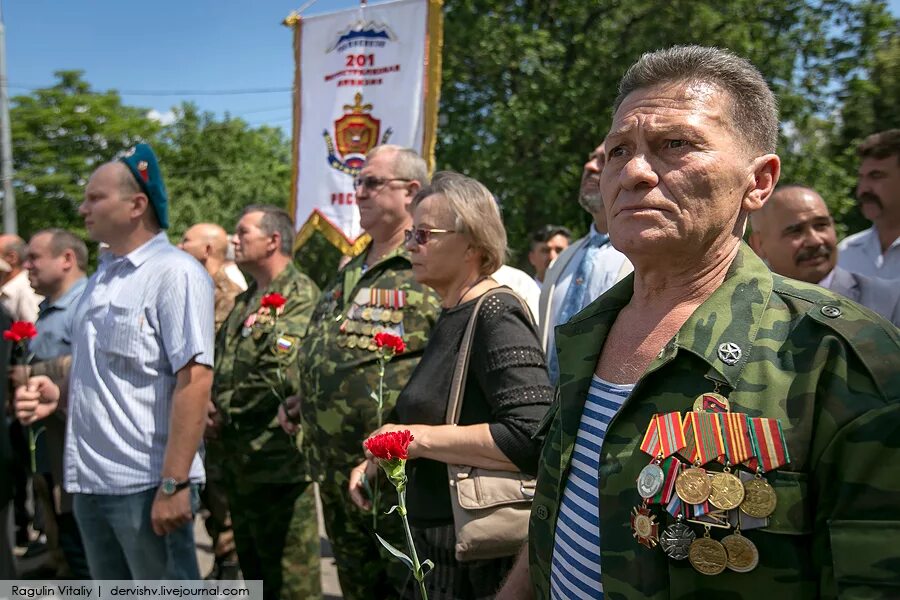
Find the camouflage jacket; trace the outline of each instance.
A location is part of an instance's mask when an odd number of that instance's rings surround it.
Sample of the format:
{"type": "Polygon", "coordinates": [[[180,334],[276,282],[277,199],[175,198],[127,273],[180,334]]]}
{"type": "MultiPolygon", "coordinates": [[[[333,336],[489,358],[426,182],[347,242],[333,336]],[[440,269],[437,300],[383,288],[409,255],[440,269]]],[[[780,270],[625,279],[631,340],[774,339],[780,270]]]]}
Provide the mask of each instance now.
{"type": "Polygon", "coordinates": [[[383,422],[387,422],[397,397],[420,359],[430,332],[440,311],[439,300],[434,291],[414,280],[408,252],[402,246],[362,273],[365,252],[353,258],[325,289],[314,312],[300,358],[303,426],[312,464],[321,467],[320,477],[331,478],[347,474],[348,465],[357,465],[363,455],[361,443],[378,425],[378,410],[371,394],[378,389],[379,360],[369,344],[378,326],[401,335],[408,349],[387,363],[384,382],[383,422]],[[381,307],[388,307],[388,316],[372,320],[384,312],[381,307]],[[403,308],[389,308],[402,298],[403,308]]]}
{"type": "MultiPolygon", "coordinates": [[[[792,599],[848,597],[884,598],[900,596],[900,400],[900,339],[896,328],[870,311],[823,288],[775,276],[743,243],[722,285],[694,313],[646,370],[607,430],[600,454],[600,488],[601,568],[605,598],[679,599],[700,598],[792,599]],[[701,575],[686,561],[669,560],[659,547],[649,549],[637,543],[630,528],[629,512],[641,502],[635,484],[639,472],[650,460],[638,447],[653,413],[688,412],[698,394],[711,392],[718,381],[734,412],[781,419],[792,462],[766,475],[777,495],[777,507],[766,528],[743,532],[759,549],[759,565],[748,574],[727,570],[716,576],[701,575]],[[741,348],[740,360],[730,366],[718,358],[718,347],[728,341],[741,348]]],[[[605,339],[618,314],[632,296],[633,276],[628,277],[556,331],[561,373],[559,391],[541,429],[547,429],[530,523],[530,571],[536,598],[547,599],[557,514],[588,389],[605,339]]],[[[659,509],[660,533],[672,519],[659,509]]],[[[731,532],[711,531],[715,540],[731,532]]]]}
{"type": "Polygon", "coordinates": [[[277,422],[277,412],[280,399],[273,390],[280,388],[282,399],[297,392],[299,375],[296,366],[296,360],[318,292],[316,284],[291,264],[273,280],[266,290],[258,290],[255,282],[236,298],[235,306],[216,336],[214,386],[215,401],[222,416],[223,422],[215,448],[224,467],[244,480],[262,483],[308,481],[306,461],[298,450],[294,439],[286,435],[277,422]],[[269,310],[260,308],[262,295],[278,292],[288,300],[275,321],[269,310]]]}

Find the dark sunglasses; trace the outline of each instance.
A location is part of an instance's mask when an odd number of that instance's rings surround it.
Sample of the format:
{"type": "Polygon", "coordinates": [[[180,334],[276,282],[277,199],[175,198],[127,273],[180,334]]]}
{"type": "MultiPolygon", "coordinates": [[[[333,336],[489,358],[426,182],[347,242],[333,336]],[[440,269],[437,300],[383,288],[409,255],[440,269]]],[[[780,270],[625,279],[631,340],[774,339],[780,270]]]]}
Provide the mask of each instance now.
{"type": "Polygon", "coordinates": [[[364,187],[370,190],[375,190],[380,188],[389,182],[396,181],[409,182],[413,180],[406,178],[381,178],[373,176],[367,176],[365,177],[358,177],[354,179],[354,188],[364,187]]]}
{"type": "Polygon", "coordinates": [[[405,230],[404,233],[405,243],[407,243],[414,239],[417,245],[422,245],[427,244],[430,239],[432,234],[441,233],[455,233],[454,230],[419,228],[412,230],[405,230]]]}

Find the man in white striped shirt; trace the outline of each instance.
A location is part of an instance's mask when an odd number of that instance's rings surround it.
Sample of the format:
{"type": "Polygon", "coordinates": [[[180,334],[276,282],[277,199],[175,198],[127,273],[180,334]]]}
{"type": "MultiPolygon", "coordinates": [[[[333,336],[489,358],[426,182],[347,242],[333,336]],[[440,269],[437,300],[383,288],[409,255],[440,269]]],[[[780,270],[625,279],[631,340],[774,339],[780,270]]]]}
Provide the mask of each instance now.
{"type": "MultiPolygon", "coordinates": [[[[148,145],[140,144],[118,161],[104,164],[91,175],[80,210],[91,238],[109,244],[109,251],[92,277],[76,310],[64,468],[65,489],[74,495],[74,513],[84,539],[90,571],[94,579],[199,579],[191,524],[204,471],[198,452],[205,423],[206,405],[211,393],[214,333],[212,280],[199,263],[170,244],[163,230],[168,226],[167,199],[157,161],[148,145]]],[[[17,392],[17,400],[38,397],[44,401],[37,413],[55,410],[60,391],[48,380],[37,376],[17,392]]]]}

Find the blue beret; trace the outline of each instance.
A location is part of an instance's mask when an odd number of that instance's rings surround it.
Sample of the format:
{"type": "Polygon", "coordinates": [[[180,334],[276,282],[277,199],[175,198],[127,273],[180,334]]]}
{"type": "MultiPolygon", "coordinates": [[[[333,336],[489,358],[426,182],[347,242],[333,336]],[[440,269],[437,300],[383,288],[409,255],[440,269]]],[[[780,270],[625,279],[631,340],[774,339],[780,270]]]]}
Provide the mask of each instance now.
{"type": "Polygon", "coordinates": [[[155,212],[160,225],[164,229],[168,228],[168,198],[156,156],[148,144],[141,143],[126,151],[119,160],[128,167],[141,189],[147,196],[155,212]]]}

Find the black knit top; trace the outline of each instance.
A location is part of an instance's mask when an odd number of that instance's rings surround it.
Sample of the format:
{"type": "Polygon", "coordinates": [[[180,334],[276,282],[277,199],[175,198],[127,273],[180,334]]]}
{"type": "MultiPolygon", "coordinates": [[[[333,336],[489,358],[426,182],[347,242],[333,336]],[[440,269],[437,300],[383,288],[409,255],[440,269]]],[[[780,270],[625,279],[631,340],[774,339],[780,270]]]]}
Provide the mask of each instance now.
{"type": "MultiPolygon", "coordinates": [[[[545,359],[536,330],[518,300],[508,293],[490,296],[481,307],[475,329],[459,425],[489,423],[492,437],[499,449],[524,472],[532,474],[536,472],[542,439],[532,438],[552,399],[553,390],[549,382],[545,359]]],[[[477,299],[443,311],[431,333],[422,358],[396,403],[397,424],[444,424],[453,374],[462,339],[477,299]]],[[[409,480],[407,495],[410,523],[421,528],[452,524],[452,517],[446,464],[427,459],[415,459],[406,464],[409,480]]]]}

